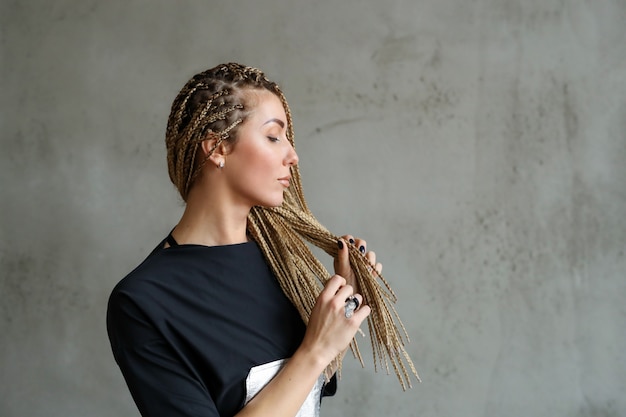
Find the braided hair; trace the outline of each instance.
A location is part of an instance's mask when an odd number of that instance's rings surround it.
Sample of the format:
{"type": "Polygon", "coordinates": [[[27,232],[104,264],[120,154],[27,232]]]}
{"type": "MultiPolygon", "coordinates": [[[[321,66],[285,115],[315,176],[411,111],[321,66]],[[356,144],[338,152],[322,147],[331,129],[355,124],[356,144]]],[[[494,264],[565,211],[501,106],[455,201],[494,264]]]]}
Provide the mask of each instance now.
{"type": "MultiPolygon", "coordinates": [[[[192,76],[173,101],[166,131],[166,144],[169,176],[185,202],[190,189],[212,152],[223,142],[233,145],[236,141],[238,127],[245,121],[253,106],[246,92],[266,90],[276,95],[282,103],[287,119],[286,137],[294,146],[294,134],[291,113],[284,95],[278,85],[270,80],[258,69],[234,63],[226,63],[192,76]],[[198,151],[201,141],[214,138],[216,142],[205,157],[198,151]]],[[[303,195],[298,165],[291,167],[292,184],[285,192],[284,203],[279,207],[270,208],[254,206],[249,214],[247,225],[248,233],[258,244],[284,292],[299,312],[304,322],[308,323],[311,312],[319,294],[330,274],[308,247],[305,240],[320,248],[334,258],[338,255],[337,242],[339,238],[320,224],[309,210],[303,195]]],[[[393,368],[403,389],[411,386],[409,370],[420,380],[405,347],[408,335],[393,305],[397,298],[381,274],[372,275],[372,266],[356,247],[348,245],[350,262],[365,301],[371,308],[368,324],[372,345],[375,369],[382,366],[389,374],[389,367],[393,368]]],[[[327,378],[334,369],[341,369],[341,358],[336,358],[327,368],[327,378]]],[[[350,347],[363,366],[357,341],[353,338],[350,347]]]]}

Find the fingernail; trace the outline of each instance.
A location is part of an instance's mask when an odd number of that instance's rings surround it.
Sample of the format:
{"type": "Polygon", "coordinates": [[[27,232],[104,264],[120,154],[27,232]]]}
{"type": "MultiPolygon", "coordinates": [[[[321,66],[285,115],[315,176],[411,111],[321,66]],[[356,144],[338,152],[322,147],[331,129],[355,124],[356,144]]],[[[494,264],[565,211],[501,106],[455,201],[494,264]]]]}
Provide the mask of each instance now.
{"type": "Polygon", "coordinates": [[[360,252],[364,254],[365,254],[365,248],[362,244],[359,248],[360,252]]]}
{"type": "Polygon", "coordinates": [[[354,244],[355,242],[355,240],[351,238],[350,237],[349,242],[350,244],[354,244]]]}
{"type": "Polygon", "coordinates": [[[340,240],[337,241],[339,249],[343,249],[344,246],[342,241],[340,240]]]}

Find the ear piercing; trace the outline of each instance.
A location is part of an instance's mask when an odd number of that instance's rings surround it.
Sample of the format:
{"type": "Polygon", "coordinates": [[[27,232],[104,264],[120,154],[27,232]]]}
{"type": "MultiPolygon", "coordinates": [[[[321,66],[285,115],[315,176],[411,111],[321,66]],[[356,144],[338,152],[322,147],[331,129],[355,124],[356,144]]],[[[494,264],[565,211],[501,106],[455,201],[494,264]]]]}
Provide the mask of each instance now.
{"type": "Polygon", "coordinates": [[[218,165],[218,169],[219,167],[220,169],[223,168],[225,164],[223,160],[221,160],[218,165]]]}

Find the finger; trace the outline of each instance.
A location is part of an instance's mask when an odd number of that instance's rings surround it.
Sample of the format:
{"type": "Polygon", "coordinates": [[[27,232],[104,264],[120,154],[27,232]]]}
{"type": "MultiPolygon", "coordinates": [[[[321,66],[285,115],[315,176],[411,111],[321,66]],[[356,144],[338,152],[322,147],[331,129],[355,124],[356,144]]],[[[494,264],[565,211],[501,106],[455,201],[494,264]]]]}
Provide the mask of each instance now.
{"type": "Polygon", "coordinates": [[[344,276],[349,276],[351,273],[351,268],[349,258],[349,253],[348,246],[345,240],[342,238],[337,241],[338,247],[338,254],[333,263],[334,265],[335,273],[344,276]]]}
{"type": "Polygon", "coordinates": [[[355,245],[364,256],[366,254],[367,244],[365,240],[357,238],[356,240],[355,238],[355,245]]]}
{"type": "Polygon", "coordinates": [[[351,320],[357,323],[358,326],[369,316],[371,312],[371,308],[367,305],[362,305],[364,306],[359,307],[359,309],[355,310],[353,316],[346,320],[351,320]]]}
{"type": "Polygon", "coordinates": [[[352,245],[356,244],[355,243],[355,238],[351,235],[347,234],[349,235],[343,235],[342,237],[344,240],[352,245]]]}
{"type": "Polygon", "coordinates": [[[381,274],[382,273],[383,265],[381,263],[377,263],[375,266],[375,269],[378,274],[381,274]]]}
{"type": "Polygon", "coordinates": [[[347,284],[339,288],[335,294],[337,306],[342,308],[345,304],[347,299],[353,295],[354,293],[354,289],[351,285],[347,284]]]}
{"type": "Polygon", "coordinates": [[[324,297],[326,299],[332,298],[337,294],[338,290],[346,285],[346,279],[339,275],[333,275],[327,282],[324,288],[320,293],[320,297],[324,297]]]}
{"type": "Polygon", "coordinates": [[[370,251],[365,254],[366,259],[370,262],[371,265],[376,265],[376,254],[374,251],[370,251]]]}

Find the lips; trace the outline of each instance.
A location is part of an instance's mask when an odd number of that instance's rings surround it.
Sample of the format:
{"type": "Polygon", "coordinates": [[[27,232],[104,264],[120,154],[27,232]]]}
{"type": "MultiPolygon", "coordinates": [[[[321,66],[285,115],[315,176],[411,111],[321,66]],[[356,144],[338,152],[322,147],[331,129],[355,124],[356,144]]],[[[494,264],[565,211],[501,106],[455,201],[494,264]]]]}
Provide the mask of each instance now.
{"type": "Polygon", "coordinates": [[[285,188],[289,187],[290,183],[291,176],[285,176],[287,177],[279,178],[278,180],[285,188]]]}

